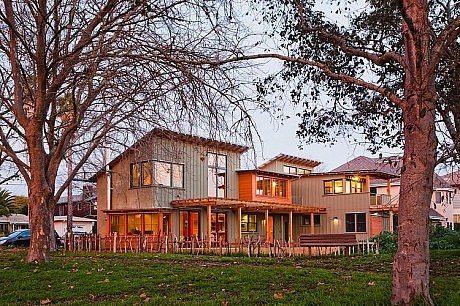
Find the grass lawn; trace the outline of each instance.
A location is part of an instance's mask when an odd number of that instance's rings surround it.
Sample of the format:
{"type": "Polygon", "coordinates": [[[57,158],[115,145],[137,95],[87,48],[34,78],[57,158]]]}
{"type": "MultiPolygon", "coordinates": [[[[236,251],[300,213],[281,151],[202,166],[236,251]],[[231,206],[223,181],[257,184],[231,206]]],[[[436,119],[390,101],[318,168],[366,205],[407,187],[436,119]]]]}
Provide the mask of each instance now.
{"type": "MultiPolygon", "coordinates": [[[[22,260],[26,255],[26,249],[0,249],[0,305],[138,305],[149,303],[156,305],[359,305],[389,305],[391,290],[392,257],[387,255],[378,255],[335,257],[293,258],[277,259],[265,257],[260,258],[157,254],[70,253],[55,252],[48,264],[39,265],[26,263],[22,260]]],[[[460,250],[431,252],[431,294],[436,305],[460,305],[460,250]]]]}

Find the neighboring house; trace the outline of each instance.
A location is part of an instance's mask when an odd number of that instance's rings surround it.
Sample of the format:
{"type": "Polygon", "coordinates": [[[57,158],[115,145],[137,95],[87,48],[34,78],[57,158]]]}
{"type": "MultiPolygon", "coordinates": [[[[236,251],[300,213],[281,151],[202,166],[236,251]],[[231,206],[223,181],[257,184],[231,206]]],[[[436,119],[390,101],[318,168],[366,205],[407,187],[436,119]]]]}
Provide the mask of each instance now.
{"type": "Polygon", "coordinates": [[[112,161],[91,179],[97,181],[98,199],[98,234],[109,235],[116,232],[121,235],[138,234],[168,235],[179,240],[189,240],[194,237],[211,241],[239,242],[248,236],[255,238],[261,236],[268,240],[277,239],[296,241],[301,229],[297,229],[294,225],[304,223],[306,227],[313,229],[304,219],[313,220],[317,214],[324,214],[326,209],[292,203],[291,183],[300,178],[298,170],[307,172],[320,163],[300,158],[291,158],[288,163],[289,155],[280,155],[274,160],[264,165],[264,169],[241,170],[240,157],[249,149],[244,146],[158,129],[154,129],[148,134],[112,161]],[[292,169],[286,173],[277,170],[278,163],[297,168],[296,173],[292,169]]]}
{"type": "Polygon", "coordinates": [[[454,196],[452,200],[453,215],[453,219],[454,225],[457,230],[460,230],[460,169],[459,171],[455,171],[451,173],[444,175],[442,178],[451,185],[454,189],[454,196]]]}
{"type": "MultiPolygon", "coordinates": [[[[371,180],[385,180],[389,182],[396,175],[381,171],[361,170],[363,171],[334,171],[323,173],[312,173],[293,182],[293,193],[297,196],[298,204],[311,203],[324,209],[328,214],[319,214],[314,216],[314,232],[321,233],[355,233],[359,239],[367,239],[385,230],[389,230],[393,227],[392,218],[395,208],[389,205],[391,197],[388,192],[381,194],[370,192],[371,180]]],[[[300,225],[312,224],[311,220],[304,219],[300,225]]]]}
{"type": "MultiPolygon", "coordinates": [[[[402,158],[398,156],[393,156],[382,158],[372,158],[360,156],[338,167],[332,171],[340,172],[349,171],[380,171],[394,175],[393,179],[387,180],[375,179],[371,179],[369,190],[371,194],[385,194],[390,195],[389,199],[382,198],[380,202],[377,196],[377,203],[372,203],[371,210],[375,214],[386,216],[389,211],[397,212],[399,203],[400,177],[400,171],[402,164],[402,158]]],[[[430,219],[432,223],[441,224],[445,227],[453,228],[453,209],[452,200],[454,196],[454,190],[448,182],[438,175],[434,173],[433,180],[433,191],[432,202],[430,206],[437,214],[430,212],[430,219]]],[[[397,224],[395,219],[393,224],[397,224]]]]}
{"type": "MultiPolygon", "coordinates": [[[[94,221],[97,217],[97,202],[96,187],[91,185],[84,185],[82,194],[72,196],[73,216],[94,219],[94,221]]],[[[67,216],[68,210],[68,196],[64,196],[60,198],[55,206],[55,216],[67,216]]]]}
{"type": "Polygon", "coordinates": [[[0,233],[7,234],[8,234],[19,229],[25,229],[29,228],[29,219],[27,215],[19,214],[12,214],[8,216],[0,216],[0,233]]]}
{"type": "MultiPolygon", "coordinates": [[[[72,221],[73,226],[72,230],[74,234],[92,234],[95,227],[97,221],[93,219],[73,216],[72,221]]],[[[67,231],[67,216],[54,216],[54,226],[56,231],[61,238],[67,231]]]]}

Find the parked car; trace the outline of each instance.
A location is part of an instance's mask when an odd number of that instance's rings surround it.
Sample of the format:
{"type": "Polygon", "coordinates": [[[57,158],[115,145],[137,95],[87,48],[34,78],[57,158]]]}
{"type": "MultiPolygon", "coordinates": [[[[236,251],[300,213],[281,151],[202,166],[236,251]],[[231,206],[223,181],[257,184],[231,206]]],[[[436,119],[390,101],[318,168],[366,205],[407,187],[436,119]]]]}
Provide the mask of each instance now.
{"type": "MultiPolygon", "coordinates": [[[[4,239],[0,241],[0,245],[3,246],[29,246],[30,244],[30,236],[31,234],[30,229],[22,229],[14,232],[8,236],[4,239]]],[[[56,231],[54,232],[55,237],[57,246],[61,246],[62,245],[58,235],[56,231]]]]}

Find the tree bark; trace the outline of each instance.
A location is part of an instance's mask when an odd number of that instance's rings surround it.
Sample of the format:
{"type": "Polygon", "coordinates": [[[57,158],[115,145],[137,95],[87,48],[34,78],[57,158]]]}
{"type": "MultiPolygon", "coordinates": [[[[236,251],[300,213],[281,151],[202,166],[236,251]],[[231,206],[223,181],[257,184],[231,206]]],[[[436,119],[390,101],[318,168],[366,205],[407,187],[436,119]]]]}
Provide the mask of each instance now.
{"type": "Polygon", "coordinates": [[[50,249],[50,237],[55,237],[50,235],[51,230],[50,213],[50,204],[53,200],[53,192],[46,183],[46,180],[41,180],[39,175],[38,179],[31,172],[31,181],[29,187],[29,211],[30,213],[29,218],[31,233],[30,246],[27,258],[27,262],[32,262],[41,263],[49,261],[50,249]]]}
{"type": "Polygon", "coordinates": [[[433,187],[433,178],[436,161],[437,138],[435,133],[436,93],[434,78],[429,71],[431,56],[428,16],[428,5],[426,1],[403,0],[401,10],[403,17],[402,30],[405,52],[404,102],[402,106],[404,128],[404,153],[400,187],[398,229],[398,248],[393,265],[393,281],[392,304],[399,305],[410,305],[420,298],[424,299],[428,304],[433,305],[429,292],[429,212],[433,187]]]}

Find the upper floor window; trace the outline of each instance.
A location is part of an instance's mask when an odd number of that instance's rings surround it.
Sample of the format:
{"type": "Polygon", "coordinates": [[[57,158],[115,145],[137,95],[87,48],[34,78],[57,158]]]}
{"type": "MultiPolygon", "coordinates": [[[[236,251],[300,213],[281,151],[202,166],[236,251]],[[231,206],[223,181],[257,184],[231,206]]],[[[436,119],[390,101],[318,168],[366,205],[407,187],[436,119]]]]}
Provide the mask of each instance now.
{"type": "Polygon", "coordinates": [[[288,174],[299,175],[305,175],[311,173],[311,171],[307,169],[293,166],[285,165],[283,167],[283,172],[288,174]]]}
{"type": "Polygon", "coordinates": [[[155,185],[171,187],[182,188],[184,187],[183,176],[184,168],[184,164],[177,164],[169,162],[151,161],[145,161],[138,163],[132,163],[130,166],[130,188],[150,186],[155,185]]]}
{"type": "Polygon", "coordinates": [[[332,180],[324,181],[324,194],[339,194],[343,193],[343,180],[341,179],[337,180],[332,180]]]}
{"type": "Polygon", "coordinates": [[[283,170],[284,173],[291,174],[297,174],[297,167],[292,166],[284,165],[283,170]]]}
{"type": "Polygon", "coordinates": [[[362,193],[363,191],[363,187],[364,183],[362,181],[358,180],[350,180],[348,179],[345,181],[346,185],[346,193],[362,193]]]}
{"type": "Polygon", "coordinates": [[[287,180],[283,179],[279,179],[260,176],[256,176],[256,195],[266,196],[281,197],[287,197],[287,180]]]}
{"type": "Polygon", "coordinates": [[[215,197],[224,198],[226,195],[226,184],[227,162],[227,156],[225,155],[214,153],[209,152],[207,158],[208,156],[208,197],[215,197]]]}

